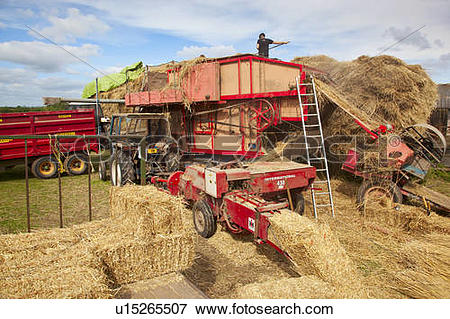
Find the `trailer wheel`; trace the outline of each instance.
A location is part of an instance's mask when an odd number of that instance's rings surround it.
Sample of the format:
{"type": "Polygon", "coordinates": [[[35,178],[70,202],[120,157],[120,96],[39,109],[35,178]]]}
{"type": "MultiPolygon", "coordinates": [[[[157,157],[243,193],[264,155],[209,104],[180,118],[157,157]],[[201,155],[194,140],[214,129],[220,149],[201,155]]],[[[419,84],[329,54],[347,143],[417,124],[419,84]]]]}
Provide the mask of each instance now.
{"type": "Polygon", "coordinates": [[[111,166],[111,182],[113,186],[122,186],[129,182],[135,183],[136,179],[136,172],[133,161],[130,155],[122,151],[118,151],[114,157],[111,166]]]}
{"type": "Polygon", "coordinates": [[[302,215],[304,214],[305,206],[305,200],[303,194],[300,192],[293,192],[293,199],[294,211],[300,215],[302,215]]]}
{"type": "Polygon", "coordinates": [[[76,153],[68,156],[64,162],[65,169],[66,169],[69,175],[81,175],[86,173],[88,169],[89,165],[88,163],[88,159],[86,155],[80,153],[76,153]]]}
{"type": "Polygon", "coordinates": [[[360,210],[365,211],[366,207],[374,203],[381,203],[382,200],[392,203],[396,203],[401,204],[403,200],[403,196],[400,191],[399,187],[391,181],[387,180],[379,180],[376,179],[372,180],[365,180],[361,185],[358,190],[357,197],[357,203],[360,210]]]}
{"type": "Polygon", "coordinates": [[[58,164],[57,162],[54,158],[50,157],[40,157],[35,160],[32,164],[31,169],[32,174],[37,178],[44,179],[48,179],[52,178],[56,176],[58,171],[58,164]]]}
{"type": "Polygon", "coordinates": [[[195,203],[193,207],[193,214],[194,226],[196,230],[199,235],[205,238],[209,238],[213,236],[217,229],[217,224],[213,212],[211,208],[205,200],[200,200],[195,203]]]}
{"type": "Polygon", "coordinates": [[[99,175],[99,179],[103,181],[106,181],[107,179],[107,167],[105,162],[103,161],[102,160],[99,164],[98,171],[99,175]]]}

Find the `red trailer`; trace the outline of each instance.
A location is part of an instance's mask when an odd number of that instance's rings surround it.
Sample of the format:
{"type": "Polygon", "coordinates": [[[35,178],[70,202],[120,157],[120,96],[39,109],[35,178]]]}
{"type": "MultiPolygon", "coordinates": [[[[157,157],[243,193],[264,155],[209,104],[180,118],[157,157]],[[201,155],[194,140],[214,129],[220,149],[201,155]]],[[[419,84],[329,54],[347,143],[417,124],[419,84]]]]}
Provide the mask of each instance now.
{"type": "MultiPolygon", "coordinates": [[[[32,173],[39,178],[51,178],[56,176],[58,167],[63,164],[65,169],[69,174],[76,175],[84,174],[87,170],[86,143],[83,139],[67,138],[61,138],[59,142],[61,158],[60,163],[56,160],[54,145],[55,140],[50,137],[50,135],[96,135],[96,127],[95,112],[92,108],[83,110],[15,113],[0,114],[0,136],[13,135],[21,136],[30,135],[49,135],[49,139],[27,139],[27,154],[30,159],[32,173]]],[[[25,156],[25,140],[19,138],[9,139],[0,139],[0,167],[11,167],[18,164],[22,164],[25,156]]],[[[90,150],[98,151],[98,143],[95,141],[90,141],[89,146],[90,150]]]]}

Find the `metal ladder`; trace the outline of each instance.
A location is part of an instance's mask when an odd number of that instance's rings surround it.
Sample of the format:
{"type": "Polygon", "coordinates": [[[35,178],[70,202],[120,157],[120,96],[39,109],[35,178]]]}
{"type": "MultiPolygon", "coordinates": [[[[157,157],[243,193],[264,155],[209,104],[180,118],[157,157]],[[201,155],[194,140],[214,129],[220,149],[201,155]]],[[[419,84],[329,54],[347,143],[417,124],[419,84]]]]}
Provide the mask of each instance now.
{"type": "Polygon", "coordinates": [[[318,210],[323,209],[331,209],[331,213],[334,218],[334,207],[328,165],[322,127],[317,99],[316,90],[313,77],[311,75],[311,83],[300,83],[301,79],[299,75],[296,79],[296,84],[300,110],[302,118],[302,125],[304,137],[307,161],[308,165],[315,166],[318,173],[319,173],[311,186],[311,196],[313,207],[314,217],[318,218],[318,210]],[[314,120],[314,124],[305,124],[305,112],[308,119],[314,120]],[[317,142],[317,145],[312,145],[312,139],[317,142]],[[326,184],[327,190],[323,189],[326,184]],[[310,133],[315,130],[319,132],[310,133]],[[320,191],[316,189],[322,189],[320,191]]]}

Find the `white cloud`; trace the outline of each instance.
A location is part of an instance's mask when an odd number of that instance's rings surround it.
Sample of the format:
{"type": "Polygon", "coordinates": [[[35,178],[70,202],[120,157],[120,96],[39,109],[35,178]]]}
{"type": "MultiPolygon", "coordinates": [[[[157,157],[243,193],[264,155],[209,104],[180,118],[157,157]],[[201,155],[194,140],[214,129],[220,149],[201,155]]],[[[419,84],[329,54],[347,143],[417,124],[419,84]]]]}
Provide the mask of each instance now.
{"type": "MultiPolygon", "coordinates": [[[[60,48],[52,44],[49,44],[38,41],[26,42],[16,41],[0,42],[0,60],[3,60],[31,67],[33,70],[45,72],[54,72],[61,71],[65,65],[81,62],[60,48]]],[[[84,44],[81,46],[62,46],[74,55],[85,60],[90,56],[94,56],[99,54],[99,48],[97,45],[89,44],[84,44]]]]}
{"type": "Polygon", "coordinates": [[[85,84],[84,81],[59,76],[55,77],[41,77],[35,72],[22,68],[8,68],[0,67],[0,96],[2,96],[1,105],[7,105],[11,106],[22,105],[28,105],[35,106],[42,105],[41,97],[48,96],[56,96],[79,97],[85,84]]]}
{"type": "Polygon", "coordinates": [[[6,26],[5,24],[0,21],[0,29],[3,28],[7,27],[6,26]]]}
{"type": "Polygon", "coordinates": [[[33,17],[34,15],[34,11],[29,8],[23,9],[25,8],[19,8],[18,10],[17,8],[17,13],[18,11],[19,15],[26,17],[33,17]]]}
{"type": "MultiPolygon", "coordinates": [[[[52,25],[37,30],[43,35],[58,43],[70,43],[74,42],[79,38],[92,38],[101,35],[111,29],[107,24],[100,20],[95,16],[91,14],[83,15],[78,8],[69,8],[67,11],[67,17],[63,18],[56,16],[49,16],[48,20],[52,25]]],[[[29,34],[36,37],[40,37],[34,32],[30,31],[29,34]]]]}
{"type": "Polygon", "coordinates": [[[186,46],[181,50],[177,52],[178,56],[185,59],[191,59],[199,56],[203,54],[207,57],[219,57],[231,55],[236,53],[236,51],[232,45],[228,46],[222,45],[216,46],[206,46],[202,47],[196,46],[186,46]]]}

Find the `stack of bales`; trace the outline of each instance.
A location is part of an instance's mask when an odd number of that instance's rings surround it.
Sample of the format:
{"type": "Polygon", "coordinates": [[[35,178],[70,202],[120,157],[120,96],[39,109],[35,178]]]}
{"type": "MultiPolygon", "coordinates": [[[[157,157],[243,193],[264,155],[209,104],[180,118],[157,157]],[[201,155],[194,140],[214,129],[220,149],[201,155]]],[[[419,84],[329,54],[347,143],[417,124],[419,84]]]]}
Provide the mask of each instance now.
{"type": "Polygon", "coordinates": [[[175,271],[187,269],[192,263],[194,257],[195,235],[189,222],[188,213],[180,199],[175,198],[152,187],[127,186],[123,188],[114,188],[111,193],[111,218],[75,226],[70,228],[42,231],[29,234],[0,235],[0,298],[107,298],[112,297],[116,288],[123,284],[139,280],[152,278],[175,271]]]}
{"type": "Polygon", "coordinates": [[[173,197],[151,186],[150,187],[129,186],[112,188],[111,193],[111,217],[115,224],[127,231],[120,232],[120,240],[115,232],[103,237],[98,243],[97,255],[104,264],[108,272],[117,285],[120,285],[140,280],[153,278],[171,272],[188,268],[194,259],[195,237],[187,209],[183,205],[181,199],[173,197]]]}

